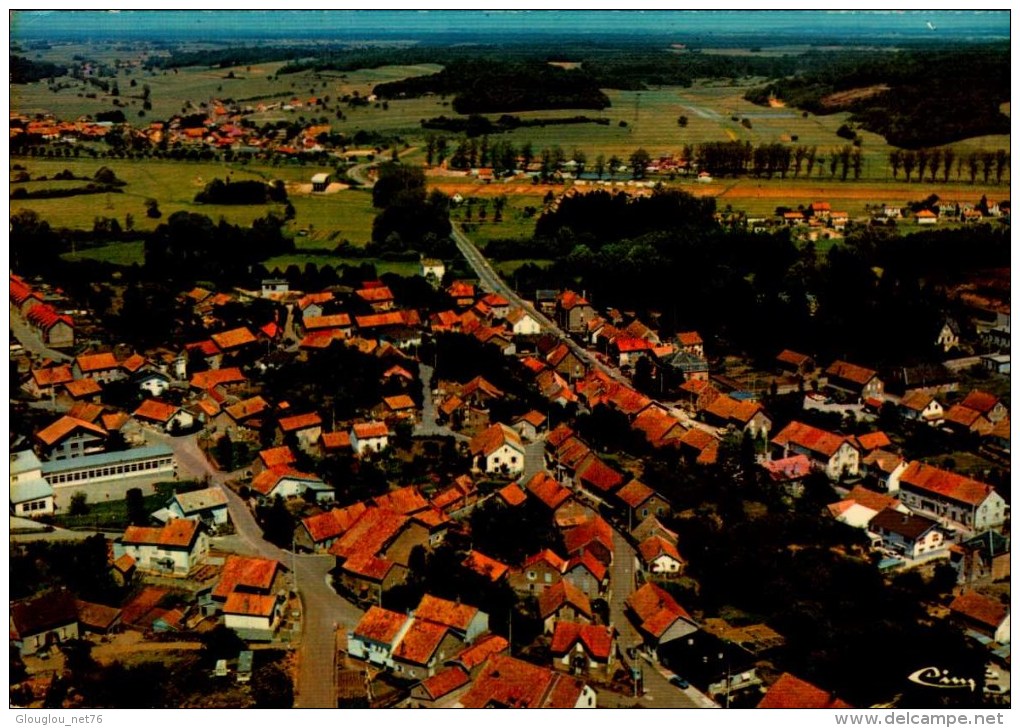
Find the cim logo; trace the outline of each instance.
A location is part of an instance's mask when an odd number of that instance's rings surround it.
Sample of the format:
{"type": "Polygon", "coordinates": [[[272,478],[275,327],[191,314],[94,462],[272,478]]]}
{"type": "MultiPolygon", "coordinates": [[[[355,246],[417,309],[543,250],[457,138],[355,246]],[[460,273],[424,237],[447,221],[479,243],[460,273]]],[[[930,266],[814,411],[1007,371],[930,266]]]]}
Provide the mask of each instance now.
{"type": "Polygon", "coordinates": [[[972,691],[976,690],[976,681],[971,678],[964,678],[952,676],[949,670],[932,667],[925,667],[909,675],[908,679],[914,683],[930,687],[944,689],[957,689],[968,688],[972,691]]]}

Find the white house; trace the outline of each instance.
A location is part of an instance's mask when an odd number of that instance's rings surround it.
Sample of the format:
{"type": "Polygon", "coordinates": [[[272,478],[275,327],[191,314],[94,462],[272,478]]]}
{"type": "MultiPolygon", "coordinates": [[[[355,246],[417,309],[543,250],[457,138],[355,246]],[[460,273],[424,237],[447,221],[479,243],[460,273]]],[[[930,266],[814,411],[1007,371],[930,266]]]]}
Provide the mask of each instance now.
{"type": "Polygon", "coordinates": [[[660,536],[651,536],[640,544],[638,548],[644,568],[653,574],[678,575],[683,571],[684,562],[675,545],[660,536]]]}
{"type": "Polygon", "coordinates": [[[59,589],[24,601],[12,602],[10,606],[10,633],[11,641],[19,650],[22,656],[33,655],[63,641],[79,638],[79,622],[76,603],[72,594],[64,589],[59,589]]]}
{"type": "Polygon", "coordinates": [[[356,455],[361,456],[368,452],[380,452],[388,447],[388,441],[389,433],[387,425],[377,420],[353,425],[350,434],[351,445],[356,455]]]}
{"type": "Polygon", "coordinates": [[[506,319],[510,325],[514,335],[522,335],[520,336],[535,335],[541,333],[541,326],[537,320],[523,309],[516,308],[512,310],[507,314],[506,319]]]}
{"type": "Polygon", "coordinates": [[[861,453],[852,438],[828,432],[806,424],[793,421],[772,439],[772,445],[779,450],[783,458],[798,454],[806,455],[815,469],[823,471],[832,480],[838,480],[844,476],[853,476],[858,474],[861,453]]]}
{"type": "Polygon", "coordinates": [[[303,497],[307,490],[314,491],[316,502],[325,502],[333,500],[334,496],[332,487],[323,482],[317,475],[303,473],[294,469],[289,465],[278,465],[263,471],[254,477],[251,483],[251,488],[257,495],[260,501],[273,500],[278,496],[284,499],[303,497]]]}
{"type": "Polygon", "coordinates": [[[271,640],[281,621],[285,601],[281,594],[261,594],[237,590],[229,593],[223,608],[223,617],[225,626],[236,631],[244,640],[271,640]]]}
{"type": "Polygon", "coordinates": [[[134,558],[139,570],[178,576],[186,576],[205,561],[209,550],[209,540],[202,526],[196,521],[185,519],[176,519],[159,528],[129,526],[120,540],[114,542],[114,558],[127,554],[134,558]]]}
{"type": "MultiPolygon", "coordinates": [[[[159,397],[169,389],[170,385],[170,376],[156,371],[147,371],[135,377],[135,382],[140,390],[151,397],[159,397]]],[[[183,373],[180,378],[184,377],[183,373]]]]}
{"type": "Polygon", "coordinates": [[[363,660],[374,666],[391,669],[394,667],[393,654],[413,622],[413,618],[406,614],[387,610],[374,605],[367,611],[354,629],[348,633],[348,653],[352,658],[363,660]]]}
{"type": "Polygon", "coordinates": [[[420,267],[419,274],[427,280],[434,287],[438,287],[441,283],[445,274],[445,265],[442,260],[436,259],[423,258],[420,262],[420,267]]]}
{"type": "Polygon", "coordinates": [[[936,522],[923,516],[901,512],[891,508],[886,508],[873,517],[868,524],[868,530],[880,538],[884,547],[904,556],[909,559],[915,559],[932,554],[945,548],[945,535],[936,522]]]}
{"type": "Polygon", "coordinates": [[[935,342],[936,346],[942,347],[944,353],[948,353],[951,349],[959,347],[959,331],[954,321],[946,321],[940,330],[935,342]]]}
{"type": "Polygon", "coordinates": [[[1001,526],[1006,521],[1008,506],[992,486],[957,474],[915,461],[910,463],[900,478],[900,500],[913,511],[937,519],[947,521],[970,531],[979,532],[1001,526]]]}
{"type": "Polygon", "coordinates": [[[171,518],[186,518],[203,521],[208,524],[219,525],[228,523],[228,510],[227,497],[221,489],[214,487],[183,493],[175,493],[169,508],[171,518]]]}
{"type": "Polygon", "coordinates": [[[510,427],[501,423],[495,423],[471,440],[469,449],[473,457],[477,458],[484,471],[489,473],[504,472],[512,476],[522,473],[524,469],[525,450],[520,435],[510,427]]]}
{"type": "Polygon", "coordinates": [[[33,451],[27,450],[10,454],[10,502],[12,515],[30,517],[53,514],[54,510],[54,492],[50,484],[42,475],[42,464],[33,451]]]}
{"type": "Polygon", "coordinates": [[[899,407],[903,417],[908,420],[925,422],[937,426],[944,418],[944,408],[931,394],[927,394],[922,390],[914,390],[903,397],[900,402],[899,407]]]}

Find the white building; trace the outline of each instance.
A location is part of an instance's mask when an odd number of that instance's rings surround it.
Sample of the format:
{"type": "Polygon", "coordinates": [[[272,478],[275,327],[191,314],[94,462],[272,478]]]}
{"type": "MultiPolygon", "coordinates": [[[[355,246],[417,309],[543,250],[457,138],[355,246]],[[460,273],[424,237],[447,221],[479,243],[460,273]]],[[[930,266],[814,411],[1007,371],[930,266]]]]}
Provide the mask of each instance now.
{"type": "Polygon", "coordinates": [[[419,273],[422,277],[426,278],[433,287],[438,287],[441,283],[445,274],[445,265],[442,260],[423,258],[420,263],[420,268],[419,273]]]}
{"type": "Polygon", "coordinates": [[[471,440],[469,447],[472,456],[478,459],[480,466],[486,473],[505,473],[511,476],[519,475],[524,469],[525,448],[519,434],[509,426],[497,422],[471,440]]]}
{"type": "Polygon", "coordinates": [[[129,526],[120,540],[114,542],[114,558],[127,554],[134,558],[139,570],[184,577],[206,560],[209,548],[208,537],[199,522],[188,519],[176,519],[159,528],[129,526]]]}
{"type": "Polygon", "coordinates": [[[522,309],[512,309],[505,318],[511,327],[514,334],[524,336],[541,334],[541,326],[535,318],[522,309]]]}
{"type": "Polygon", "coordinates": [[[175,493],[169,508],[170,518],[186,518],[203,521],[208,524],[219,525],[228,523],[228,506],[226,494],[219,488],[212,487],[184,493],[175,493]]]}
{"type": "Polygon", "coordinates": [[[12,515],[32,517],[52,514],[55,509],[53,489],[42,474],[42,465],[35,453],[30,450],[10,454],[10,502],[12,515]]]}
{"type": "Polygon", "coordinates": [[[42,474],[54,489],[55,505],[59,508],[66,508],[74,492],[84,492],[88,503],[123,499],[128,488],[139,487],[151,493],[154,482],[176,480],[176,460],[172,449],[164,445],[156,445],[122,451],[97,454],[72,459],[46,462],[42,464],[42,474]]]}
{"type": "Polygon", "coordinates": [[[389,432],[385,422],[373,421],[353,425],[350,436],[351,445],[356,455],[361,456],[367,453],[380,452],[388,448],[388,442],[389,432]]]}
{"type": "Polygon", "coordinates": [[[228,595],[223,610],[224,626],[236,631],[243,640],[271,640],[281,621],[285,602],[281,594],[262,594],[240,591],[233,591],[228,595]]]}
{"type": "Polygon", "coordinates": [[[910,463],[900,478],[900,499],[911,510],[943,522],[949,522],[970,531],[979,532],[1002,526],[1007,517],[1008,507],[1004,500],[992,486],[957,474],[914,461],[910,463]]]}

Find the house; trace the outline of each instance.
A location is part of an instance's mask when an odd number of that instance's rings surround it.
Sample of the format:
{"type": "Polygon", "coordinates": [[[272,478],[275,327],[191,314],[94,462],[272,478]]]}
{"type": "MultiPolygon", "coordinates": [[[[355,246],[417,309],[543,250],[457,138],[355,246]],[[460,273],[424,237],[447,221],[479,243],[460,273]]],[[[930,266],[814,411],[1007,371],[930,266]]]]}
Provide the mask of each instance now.
{"type": "Polygon", "coordinates": [[[833,693],[823,690],[808,682],[796,677],[789,673],[783,673],[776,682],[771,685],[762,699],[758,704],[756,708],[775,709],[844,709],[852,707],[833,693]]]}
{"type": "Polygon", "coordinates": [[[475,285],[462,281],[454,281],[446,290],[447,295],[454,300],[455,305],[459,308],[469,308],[474,304],[475,296],[475,285]]]}
{"type": "Polygon", "coordinates": [[[79,639],[79,619],[77,606],[73,594],[62,588],[25,600],[12,602],[10,606],[10,623],[11,641],[23,658],[44,652],[63,641],[79,639]]]}
{"type": "Polygon", "coordinates": [[[328,551],[335,541],[356,523],[369,507],[362,502],[358,502],[344,508],[335,508],[320,514],[309,516],[301,520],[300,524],[295,534],[295,540],[298,547],[312,551],[328,551]]]}
{"type": "Polygon", "coordinates": [[[41,303],[30,308],[25,315],[26,322],[39,334],[40,338],[45,345],[57,349],[70,348],[74,346],[74,324],[71,316],[59,314],[50,304],[41,303]]]}
{"type": "Polygon", "coordinates": [[[856,396],[860,402],[869,399],[882,400],[884,396],[884,384],[875,370],[870,369],[843,361],[837,360],[826,369],[827,387],[856,396]]]}
{"type": "Polygon", "coordinates": [[[666,528],[656,516],[650,515],[639,524],[632,529],[630,533],[635,542],[640,543],[653,536],[660,536],[676,546],[678,539],[678,534],[666,528]]]}
{"type": "Polygon", "coordinates": [[[987,435],[993,430],[994,426],[981,412],[957,403],[944,412],[943,424],[948,428],[956,432],[963,433],[973,432],[982,435],[987,435]]]}
{"type": "Polygon", "coordinates": [[[507,313],[506,320],[515,336],[533,336],[541,333],[541,325],[537,319],[523,309],[519,308],[514,308],[507,313]]]}
{"type": "Polygon", "coordinates": [[[273,467],[290,465],[296,462],[296,456],[288,445],[282,445],[266,449],[259,451],[259,457],[257,464],[260,470],[265,470],[273,467]]]}
{"type": "Polygon", "coordinates": [[[269,404],[260,394],[237,402],[224,408],[228,416],[239,426],[249,427],[253,429],[260,429],[263,422],[263,416],[270,414],[271,408],[269,404]]]}
{"type": "Polygon", "coordinates": [[[649,443],[654,447],[665,447],[677,445],[684,433],[684,429],[675,417],[657,406],[649,406],[640,412],[631,423],[632,429],[642,432],[649,443]]]}
{"type": "Polygon", "coordinates": [[[593,622],[593,615],[590,599],[585,593],[568,581],[560,580],[541,592],[538,597],[539,616],[544,621],[544,632],[552,633],[555,621],[562,620],[593,622]]]}
{"type": "Polygon", "coordinates": [[[698,331],[677,332],[676,339],[678,351],[704,360],[704,342],[698,331]]]}
{"type": "Polygon", "coordinates": [[[261,280],[261,298],[270,298],[277,295],[289,292],[289,284],[287,280],[283,278],[267,278],[261,280]]]}
{"type": "Polygon", "coordinates": [[[217,487],[210,487],[204,489],[192,491],[185,493],[175,493],[168,508],[172,518],[186,518],[200,521],[208,526],[216,526],[226,524],[229,519],[227,498],[223,490],[217,487]]]}
{"type": "Polygon", "coordinates": [[[978,390],[973,390],[959,403],[963,406],[981,413],[991,424],[996,424],[1008,416],[1009,412],[1006,406],[999,398],[992,394],[978,390]]]}
{"type": "Polygon", "coordinates": [[[794,454],[805,455],[811,462],[813,467],[824,472],[832,480],[838,480],[845,476],[852,476],[858,474],[860,457],[859,447],[852,438],[828,432],[806,424],[793,421],[772,439],[772,444],[784,459],[794,454]]]}
{"type": "Polygon", "coordinates": [[[490,633],[479,638],[472,644],[466,647],[459,653],[447,661],[447,665],[458,667],[468,675],[473,677],[477,676],[490,656],[509,652],[509,644],[508,640],[498,635],[490,633]]]}
{"type": "Polygon", "coordinates": [[[434,288],[438,288],[444,278],[446,270],[444,262],[440,259],[422,258],[419,265],[419,274],[427,280],[434,288]]]}
{"type": "Polygon", "coordinates": [[[554,371],[570,379],[581,379],[587,374],[587,364],[565,343],[560,343],[550,350],[545,356],[545,360],[554,371]]]}
{"type": "Polygon", "coordinates": [[[1000,527],[1006,520],[1008,508],[1003,498],[990,485],[916,461],[910,463],[900,477],[899,497],[903,503],[913,511],[977,532],[1000,527]]]}
{"type": "Polygon", "coordinates": [[[373,605],[363,616],[354,629],[348,633],[348,655],[353,658],[363,660],[374,666],[392,669],[394,667],[393,654],[397,646],[410,628],[413,618],[405,614],[388,610],[373,605]]]}
{"type": "Polygon", "coordinates": [[[417,486],[406,486],[375,497],[371,500],[378,507],[402,515],[412,515],[430,509],[430,503],[421,493],[417,486]]]}
{"type": "Polygon", "coordinates": [[[594,309],[586,299],[572,291],[566,290],[557,295],[555,313],[557,322],[560,328],[572,334],[583,333],[587,324],[595,315],[594,309]]]}
{"type": "Polygon", "coordinates": [[[240,327],[230,330],[214,334],[210,338],[224,354],[233,353],[237,352],[248,346],[257,343],[257,339],[247,327],[240,327]]]}
{"type": "Polygon", "coordinates": [[[528,494],[538,500],[551,511],[556,511],[571,498],[572,492],[544,471],[540,471],[533,476],[525,486],[528,494]]]}
{"type": "Polygon", "coordinates": [[[709,377],[709,367],[707,361],[702,357],[685,350],[680,350],[665,359],[665,364],[682,376],[685,382],[696,380],[707,381],[709,377]]]}
{"type": "Polygon", "coordinates": [[[410,694],[410,707],[438,707],[437,700],[447,699],[443,702],[459,699],[471,684],[471,676],[459,666],[452,666],[437,672],[432,676],[412,687],[410,694]]]}
{"type": "Polygon", "coordinates": [[[69,396],[76,401],[96,402],[102,391],[102,386],[98,381],[91,379],[78,379],[65,384],[64,387],[69,396]]]}
{"type": "Polygon", "coordinates": [[[476,550],[472,549],[467,556],[462,564],[464,568],[477,574],[494,583],[501,581],[509,572],[509,566],[490,557],[476,550]]]}
{"type": "Polygon", "coordinates": [[[777,365],[780,370],[792,373],[801,376],[806,376],[814,370],[815,366],[813,359],[809,356],[789,349],[785,349],[777,355],[776,360],[777,365]]]}
{"type": "Polygon", "coordinates": [[[204,529],[197,521],[186,519],[175,519],[160,528],[129,526],[122,537],[114,543],[114,557],[118,558],[126,553],[135,560],[138,570],[164,575],[186,576],[205,561],[209,548],[209,541],[204,529]]]}
{"type": "Polygon", "coordinates": [[[488,473],[505,473],[509,475],[519,475],[524,469],[525,448],[519,434],[510,427],[501,423],[496,423],[472,439],[469,444],[469,451],[476,460],[478,467],[488,473]]]}
{"type": "Polygon", "coordinates": [[[238,367],[229,367],[227,368],[210,370],[196,373],[192,378],[189,383],[192,388],[206,391],[237,384],[240,384],[248,380],[238,367]]]}
{"type": "Polygon", "coordinates": [[[664,516],[669,514],[671,509],[669,503],[655,491],[639,481],[634,479],[616,492],[615,497],[626,507],[630,522],[643,520],[650,515],[664,516]]]}
{"type": "Polygon", "coordinates": [[[75,604],[78,612],[79,626],[80,631],[103,635],[108,634],[119,627],[121,623],[121,609],[76,599],[75,604]]]}
{"type": "Polygon", "coordinates": [[[186,410],[178,406],[152,399],[146,399],[132,414],[133,418],[158,425],[168,432],[172,432],[176,430],[190,428],[194,423],[194,416],[186,410]]]}
{"type": "Polygon", "coordinates": [[[477,607],[440,598],[425,593],[413,615],[417,618],[447,627],[457,635],[465,644],[470,644],[489,630],[489,615],[477,607]]]}
{"type": "Polygon", "coordinates": [[[742,431],[749,432],[752,438],[762,437],[767,439],[773,421],[765,412],[761,404],[745,400],[740,400],[725,394],[721,394],[711,401],[703,411],[704,418],[708,423],[723,426],[730,426],[742,431]]]}
{"type": "Polygon", "coordinates": [[[39,398],[54,396],[56,388],[75,381],[70,365],[59,365],[35,369],[31,370],[31,375],[25,387],[30,393],[39,398]]]}
{"type": "Polygon", "coordinates": [[[316,503],[333,500],[333,488],[325,483],[316,475],[299,472],[290,465],[282,465],[267,469],[259,473],[252,479],[250,487],[260,502],[269,502],[279,497],[285,500],[291,498],[304,497],[307,491],[314,492],[316,503]]]}
{"type": "Polygon", "coordinates": [[[312,412],[304,414],[282,417],[278,421],[279,428],[285,438],[294,437],[299,448],[305,452],[309,452],[315,448],[322,433],[322,420],[318,413],[312,412]]]}
{"type": "Polygon", "coordinates": [[[898,491],[900,478],[908,466],[903,457],[898,454],[882,449],[878,449],[869,453],[861,459],[861,471],[867,480],[878,490],[893,493],[898,491]]]}
{"type": "Polygon", "coordinates": [[[447,658],[459,652],[464,645],[454,632],[444,625],[415,617],[392,652],[394,672],[402,678],[413,680],[423,680],[434,676],[437,671],[437,666],[441,667],[447,658]]]}
{"type": "Polygon", "coordinates": [[[681,575],[686,563],[673,543],[660,536],[651,536],[638,544],[638,552],[644,569],[649,573],[663,575],[681,575]]]}
{"type": "Polygon", "coordinates": [[[550,651],[554,668],[572,675],[595,675],[605,679],[611,679],[614,671],[614,656],[616,641],[616,633],[613,627],[560,620],[555,623],[550,651]]]}
{"type": "Polygon", "coordinates": [[[1006,375],[1010,375],[1010,354],[993,354],[991,355],[983,355],[981,358],[981,365],[988,371],[997,374],[1006,375]]]}
{"type": "Polygon", "coordinates": [[[511,587],[520,594],[529,595],[543,592],[562,579],[562,573],[568,563],[554,552],[549,549],[545,549],[525,559],[520,568],[511,570],[508,580],[511,587]]]}
{"type": "Polygon", "coordinates": [[[268,641],[272,639],[282,619],[285,600],[281,594],[262,594],[237,590],[229,594],[223,607],[224,625],[233,630],[243,639],[250,641],[268,641]]]}
{"type": "Polygon", "coordinates": [[[805,455],[797,454],[788,457],[762,462],[761,466],[765,472],[770,482],[781,486],[785,493],[791,497],[798,498],[803,495],[803,481],[811,471],[811,462],[805,455]]]}
{"type": "Polygon", "coordinates": [[[914,390],[900,399],[899,409],[904,419],[935,425],[940,424],[943,418],[944,410],[941,404],[931,395],[922,390],[914,390]]]}
{"type": "Polygon", "coordinates": [[[496,491],[492,497],[502,504],[508,507],[516,507],[524,504],[527,498],[526,494],[517,483],[511,483],[496,491]]]}
{"type": "Polygon", "coordinates": [[[104,428],[96,424],[66,415],[35,433],[34,439],[44,460],[53,461],[78,458],[103,451],[108,434],[104,428]]]}
{"type": "Polygon", "coordinates": [[[466,474],[455,479],[452,484],[436,493],[432,499],[433,507],[449,515],[472,507],[478,502],[479,494],[477,487],[472,479],[466,474]]]}
{"type": "Polygon", "coordinates": [[[513,426],[524,439],[531,441],[536,440],[546,424],[547,419],[546,416],[535,410],[530,411],[517,417],[513,422],[513,426]]]}
{"type": "Polygon", "coordinates": [[[147,394],[152,397],[161,397],[170,387],[170,377],[163,373],[156,371],[146,371],[133,376],[133,381],[143,394],[147,394]]]}
{"type": "Polygon", "coordinates": [[[481,671],[470,688],[459,700],[454,707],[477,709],[482,708],[596,708],[597,698],[595,691],[574,677],[558,674],[551,670],[505,655],[496,654],[489,657],[481,671]]]}
{"type": "Polygon", "coordinates": [[[416,405],[410,396],[405,394],[385,397],[384,397],[381,403],[375,407],[372,414],[389,422],[398,422],[403,421],[413,423],[416,418],[416,405]]]}
{"type": "Polygon", "coordinates": [[[947,353],[951,350],[959,347],[959,328],[955,321],[948,319],[943,324],[934,343],[938,347],[942,347],[943,353],[947,353]]]}
{"type": "Polygon", "coordinates": [[[974,591],[967,591],[958,596],[950,605],[950,615],[952,619],[966,629],[972,630],[991,638],[999,644],[1010,644],[1010,618],[1009,607],[998,600],[974,591]]]}
{"type": "Polygon", "coordinates": [[[923,516],[903,512],[890,508],[886,508],[871,518],[867,529],[880,537],[883,547],[912,560],[943,550],[945,545],[944,534],[936,522],[923,516]]]}
{"type": "Polygon", "coordinates": [[[12,515],[24,517],[32,517],[52,514],[55,510],[55,501],[53,488],[42,474],[42,464],[32,450],[10,453],[10,506],[12,515]]]}
{"type": "Polygon", "coordinates": [[[665,591],[650,581],[627,597],[625,604],[635,623],[647,643],[654,647],[658,647],[676,639],[680,639],[698,630],[698,626],[688,612],[684,609],[665,591]]]}
{"type": "Polygon", "coordinates": [[[298,300],[297,305],[300,312],[302,322],[305,318],[323,316],[323,305],[328,303],[334,300],[334,293],[328,292],[309,293],[303,296],[298,300]]]}
{"type": "Polygon", "coordinates": [[[938,215],[930,210],[925,209],[918,212],[915,217],[917,225],[935,225],[938,221],[938,215]]]}
{"type": "Polygon", "coordinates": [[[92,379],[102,384],[117,381],[126,377],[124,371],[112,352],[94,354],[80,355],[75,358],[72,370],[76,379],[92,379]]]}
{"type": "Polygon", "coordinates": [[[385,450],[388,446],[389,429],[385,423],[376,421],[353,424],[350,434],[351,447],[357,456],[363,456],[367,453],[377,453],[385,450]]]}
{"type": "Polygon", "coordinates": [[[577,588],[590,598],[608,598],[609,580],[609,564],[597,556],[595,550],[584,549],[575,551],[563,569],[563,580],[577,588]]]}

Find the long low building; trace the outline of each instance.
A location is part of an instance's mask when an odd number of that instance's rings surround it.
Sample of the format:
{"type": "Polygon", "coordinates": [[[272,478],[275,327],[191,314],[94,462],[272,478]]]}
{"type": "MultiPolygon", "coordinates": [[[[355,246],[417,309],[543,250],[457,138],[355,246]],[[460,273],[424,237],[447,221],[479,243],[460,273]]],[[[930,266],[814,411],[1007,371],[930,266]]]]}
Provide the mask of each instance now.
{"type": "Polygon", "coordinates": [[[61,509],[67,508],[74,493],[82,491],[89,503],[124,499],[129,488],[138,487],[151,494],[153,483],[175,479],[177,470],[176,459],[172,449],[165,445],[154,445],[121,451],[102,453],[75,458],[42,463],[42,475],[53,488],[56,504],[61,509]]]}

